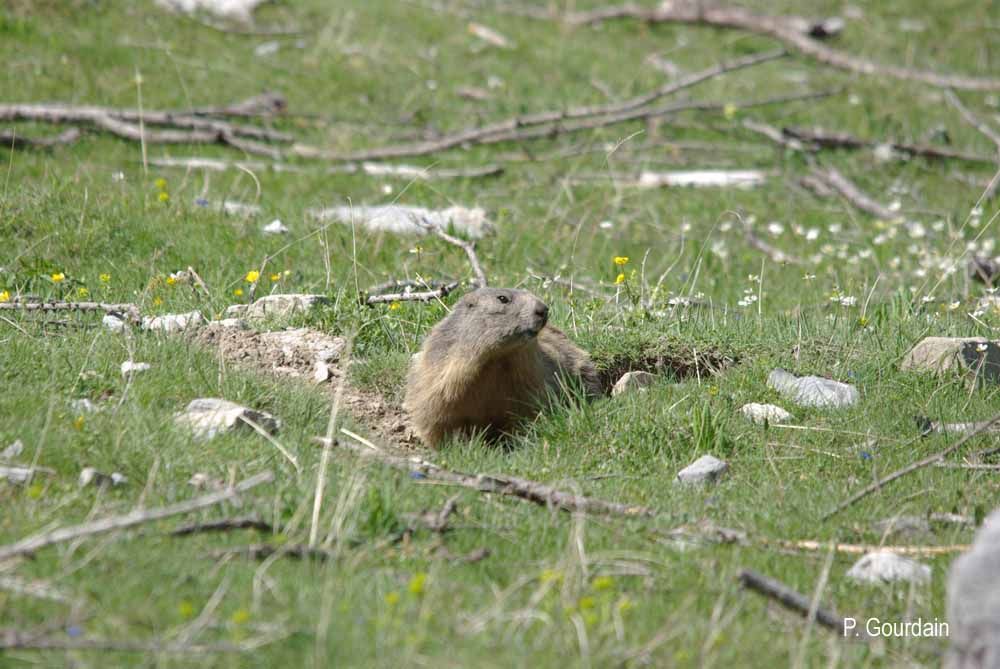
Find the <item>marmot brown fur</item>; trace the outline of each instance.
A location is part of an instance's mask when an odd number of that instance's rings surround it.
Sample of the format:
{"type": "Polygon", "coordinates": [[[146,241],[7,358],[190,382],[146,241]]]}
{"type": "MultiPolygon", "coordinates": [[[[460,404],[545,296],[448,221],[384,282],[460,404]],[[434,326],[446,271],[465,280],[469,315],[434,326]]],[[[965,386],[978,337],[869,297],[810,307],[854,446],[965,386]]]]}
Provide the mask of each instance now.
{"type": "Polygon", "coordinates": [[[559,330],[548,324],[548,307],[536,296],[524,290],[483,288],[469,293],[459,300],[450,314],[439,322],[428,334],[419,353],[415,355],[409,373],[404,405],[420,438],[430,446],[436,446],[448,433],[484,430],[491,436],[498,436],[521,419],[535,414],[548,390],[558,391],[562,381],[577,379],[589,397],[602,394],[597,372],[588,355],[559,330]]]}

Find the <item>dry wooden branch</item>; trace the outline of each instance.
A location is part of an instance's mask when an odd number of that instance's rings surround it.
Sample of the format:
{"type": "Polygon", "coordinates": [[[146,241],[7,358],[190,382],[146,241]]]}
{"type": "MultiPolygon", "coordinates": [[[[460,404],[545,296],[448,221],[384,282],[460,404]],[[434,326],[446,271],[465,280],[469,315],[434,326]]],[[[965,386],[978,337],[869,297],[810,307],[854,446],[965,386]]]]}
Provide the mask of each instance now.
{"type": "MultiPolygon", "coordinates": [[[[485,178],[499,175],[504,172],[504,167],[496,165],[468,168],[452,168],[424,167],[404,164],[390,165],[368,162],[360,163],[348,163],[322,168],[318,173],[331,174],[353,174],[392,177],[410,180],[457,179],[485,178]]],[[[159,167],[189,169],[201,169],[209,171],[220,171],[240,169],[257,171],[273,171],[277,173],[317,173],[317,169],[306,166],[280,162],[248,161],[236,161],[198,157],[188,157],[174,158],[149,158],[148,164],[159,167]]]]}
{"type": "MultiPolygon", "coordinates": [[[[738,576],[740,582],[743,586],[778,602],[788,609],[807,617],[811,609],[811,602],[810,598],[776,580],[752,570],[743,569],[738,576]]],[[[823,626],[840,634],[844,633],[844,617],[832,610],[817,606],[815,610],[815,621],[823,626]]]]}
{"type": "Polygon", "coordinates": [[[651,23],[677,23],[703,25],[748,31],[774,38],[802,54],[831,67],[870,76],[880,76],[928,84],[936,87],[986,91],[1000,90],[1000,80],[996,79],[947,74],[873,62],[832,48],[810,35],[798,22],[785,17],[762,15],[743,8],[715,5],[703,0],[674,0],[651,7],[626,4],[567,14],[563,20],[572,25],[586,25],[614,19],[629,18],[651,23]]]}
{"type": "Polygon", "coordinates": [[[304,544],[252,544],[250,545],[216,550],[211,553],[212,557],[219,558],[232,556],[260,560],[266,559],[276,554],[296,559],[314,559],[322,561],[336,557],[336,552],[328,549],[312,547],[304,544]]]}
{"type": "MultiPolygon", "coordinates": [[[[966,544],[957,544],[941,546],[927,545],[890,545],[833,543],[832,548],[836,553],[853,554],[865,554],[877,551],[891,552],[899,555],[927,557],[965,552],[969,550],[970,546],[966,544]]],[[[831,549],[831,542],[812,540],[766,540],[759,540],[766,545],[772,545],[785,549],[805,551],[827,551],[831,549]]]]}
{"type": "Polygon", "coordinates": [[[109,314],[127,316],[130,321],[138,323],[141,319],[139,308],[135,305],[128,303],[117,304],[88,302],[55,302],[27,301],[19,299],[7,302],[0,302],[0,310],[45,311],[99,311],[109,314]]]}
{"type": "Polygon", "coordinates": [[[251,529],[262,532],[273,533],[273,526],[265,521],[252,517],[236,517],[234,518],[227,518],[211,521],[188,524],[180,527],[170,532],[171,536],[186,536],[199,533],[226,531],[236,529],[251,529]]]}
{"type": "Polygon", "coordinates": [[[129,513],[117,516],[112,516],[73,526],[53,529],[21,540],[15,543],[0,547],[0,563],[15,557],[31,554],[41,549],[54,544],[122,529],[190,512],[230,500],[242,493],[259,485],[272,481],[274,477],[272,471],[264,471],[245,480],[230,488],[167,506],[151,509],[137,509],[129,513]]]}
{"type": "Polygon", "coordinates": [[[845,132],[831,131],[820,129],[810,129],[794,127],[782,127],[781,132],[784,136],[798,140],[808,148],[818,149],[823,148],[835,148],[852,150],[887,145],[897,152],[911,156],[918,156],[930,159],[952,159],[977,163],[995,163],[994,158],[986,156],[930,145],[890,141],[883,141],[860,138],[845,132]]]}
{"type": "Polygon", "coordinates": [[[1000,464],[974,463],[951,463],[939,462],[934,465],[939,468],[989,471],[1000,471],[1000,464]]]}
{"type": "Polygon", "coordinates": [[[78,128],[69,128],[56,135],[45,137],[25,137],[14,131],[0,131],[0,148],[16,149],[35,148],[47,148],[74,143],[82,136],[78,128]]]}
{"type": "Polygon", "coordinates": [[[804,261],[796,257],[786,253],[766,242],[754,233],[750,225],[744,226],[745,238],[749,246],[763,253],[775,263],[782,264],[803,265],[804,261]]]}
{"type": "MultiPolygon", "coordinates": [[[[293,148],[292,152],[300,157],[325,159],[340,162],[360,162],[431,154],[462,146],[489,144],[548,136],[562,132],[573,132],[565,124],[570,121],[600,117],[615,117],[608,124],[643,118],[641,110],[657,100],[723,74],[771,61],[784,55],[784,50],[757,54],[715,66],[631,99],[607,105],[573,107],[563,110],[552,110],[511,118],[487,125],[468,128],[449,135],[426,141],[394,145],[347,154],[336,153],[319,148],[300,145],[293,148]]],[[[580,124],[576,129],[594,128],[601,125],[580,124]]]]}
{"type": "Polygon", "coordinates": [[[940,421],[931,421],[925,417],[917,417],[917,423],[923,435],[934,433],[947,434],[958,434],[967,435],[975,433],[982,433],[991,434],[1000,433],[1000,423],[991,420],[983,421],[964,422],[948,423],[940,421]]]}
{"type": "Polygon", "coordinates": [[[453,236],[447,233],[438,226],[426,219],[423,219],[416,222],[426,229],[433,232],[439,237],[445,241],[464,250],[474,273],[477,278],[472,282],[480,288],[484,288],[488,286],[488,280],[476,253],[475,248],[475,243],[471,241],[467,241],[453,236]]]}
{"type": "Polygon", "coordinates": [[[270,117],[282,114],[287,110],[287,101],[284,96],[279,93],[268,91],[233,104],[221,107],[207,107],[195,108],[185,112],[176,112],[183,114],[199,116],[259,117],[270,117]]]}
{"type": "Polygon", "coordinates": [[[897,479],[941,460],[962,448],[965,444],[976,436],[988,430],[1000,421],[1000,413],[992,418],[979,424],[977,428],[945,449],[908,465],[884,477],[880,478],[870,485],[859,491],[824,515],[821,520],[826,520],[872,493],[882,489],[887,484],[897,479]]]}
{"type": "Polygon", "coordinates": [[[392,293],[368,296],[364,301],[366,305],[371,306],[381,303],[389,303],[407,301],[429,301],[442,298],[446,296],[459,286],[458,282],[453,282],[432,290],[416,292],[410,292],[392,293]]]}
{"type": "MultiPolygon", "coordinates": [[[[951,90],[947,90],[943,93],[946,99],[959,113],[964,121],[990,140],[995,146],[997,153],[997,163],[1000,164],[1000,133],[973,113],[961,101],[951,90]]],[[[983,201],[992,199],[996,193],[1000,180],[993,179],[982,196],[983,201]]]]}
{"type": "Polygon", "coordinates": [[[888,221],[900,218],[899,214],[887,208],[862,191],[856,185],[840,172],[832,167],[821,168],[817,166],[811,170],[812,176],[816,178],[841,196],[853,206],[878,218],[888,221]]]}
{"type": "Polygon", "coordinates": [[[454,283],[451,279],[392,279],[375,285],[367,289],[368,295],[380,295],[390,291],[395,292],[404,291],[408,289],[430,289],[439,288],[454,283]]]}
{"type": "Polygon", "coordinates": [[[443,533],[449,529],[448,519],[456,511],[458,495],[454,495],[447,500],[440,510],[425,511],[421,513],[404,514],[404,519],[406,519],[410,525],[409,531],[418,529],[415,525],[424,528],[436,533],[443,533]]]}
{"type": "MultiPolygon", "coordinates": [[[[648,516],[653,514],[653,510],[646,507],[616,503],[563,492],[545,484],[521,478],[499,475],[469,474],[448,470],[415,456],[405,456],[389,453],[350,431],[342,428],[341,433],[347,436],[349,440],[338,440],[336,443],[363,457],[371,458],[385,465],[408,472],[416,472],[430,480],[439,481],[475,490],[479,492],[513,496],[544,506],[556,508],[564,511],[629,516],[648,516]]],[[[325,442],[325,438],[315,438],[320,444],[325,442]]]]}

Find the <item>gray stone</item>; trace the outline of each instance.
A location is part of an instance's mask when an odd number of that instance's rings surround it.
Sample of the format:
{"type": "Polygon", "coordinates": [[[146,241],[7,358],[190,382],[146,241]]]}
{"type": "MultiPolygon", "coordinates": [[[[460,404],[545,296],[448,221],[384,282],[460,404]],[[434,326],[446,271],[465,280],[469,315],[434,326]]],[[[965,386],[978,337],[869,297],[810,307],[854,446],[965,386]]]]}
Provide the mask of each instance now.
{"type": "Polygon", "coordinates": [[[105,314],[102,319],[102,323],[105,327],[113,332],[120,332],[126,329],[127,325],[125,321],[111,314],[105,314]]]}
{"type": "Polygon", "coordinates": [[[996,383],[1000,381],[1000,344],[982,337],[927,337],[921,341],[908,352],[900,364],[900,370],[932,373],[938,375],[958,373],[964,375],[971,381],[996,383]]]}
{"type": "Polygon", "coordinates": [[[655,382],[656,376],[651,373],[644,371],[630,371],[621,376],[612,389],[611,394],[613,397],[629,391],[643,390],[655,382]]]}
{"type": "Polygon", "coordinates": [[[310,210],[310,215],[320,220],[334,220],[347,225],[353,224],[373,232],[388,232],[396,234],[406,234],[425,235],[429,231],[418,222],[422,221],[444,230],[452,229],[472,239],[479,239],[493,232],[494,226],[486,217],[486,213],[483,209],[454,206],[438,210],[430,210],[420,207],[401,205],[381,205],[379,206],[338,206],[320,210],[310,210]]]}
{"type": "Polygon", "coordinates": [[[245,330],[249,328],[249,325],[243,320],[239,318],[224,318],[226,319],[213,320],[208,323],[208,327],[216,327],[226,329],[234,329],[245,330]]]}
{"type": "Polygon", "coordinates": [[[172,333],[179,332],[203,323],[204,319],[198,311],[193,311],[188,313],[178,314],[169,314],[153,317],[145,317],[142,321],[142,329],[149,331],[159,331],[167,333],[172,333]]]}
{"type": "Polygon", "coordinates": [[[796,377],[782,369],[775,369],[768,377],[768,386],[775,390],[785,397],[802,406],[815,407],[829,407],[838,408],[850,406],[856,403],[859,397],[857,389],[852,385],[815,376],[796,377]]]}
{"type": "Polygon", "coordinates": [[[782,408],[772,404],[749,403],[741,406],[741,412],[745,418],[757,424],[768,423],[774,424],[787,422],[793,418],[791,414],[782,408]]]}
{"type": "Polygon", "coordinates": [[[314,370],[313,379],[315,383],[323,383],[327,381],[333,376],[329,365],[324,360],[317,360],[314,370]]]}
{"type": "Polygon", "coordinates": [[[121,364],[121,374],[126,377],[133,374],[149,370],[152,366],[148,363],[130,361],[126,361],[121,364]]]}
{"type": "Polygon", "coordinates": [[[727,463],[718,459],[711,455],[703,455],[694,462],[677,473],[677,482],[688,484],[711,483],[716,482],[729,468],[727,463]]]}
{"type": "Polygon", "coordinates": [[[280,426],[280,420],[265,412],[257,411],[223,399],[213,398],[200,398],[191,401],[184,411],[175,415],[175,423],[191,430],[197,439],[210,439],[220,434],[243,428],[252,431],[251,422],[271,434],[276,433],[280,426]]]}
{"type": "MultiPolygon", "coordinates": [[[[317,306],[330,303],[330,299],[322,295],[304,294],[275,294],[259,298],[246,309],[245,316],[249,318],[278,317],[286,317],[299,312],[306,312],[317,306]]],[[[227,309],[227,315],[234,315],[227,309]]]]}
{"type": "Polygon", "coordinates": [[[263,227],[262,230],[263,234],[276,235],[284,234],[289,232],[289,228],[283,224],[280,219],[276,219],[263,227]]]}
{"type": "Polygon", "coordinates": [[[24,450],[24,446],[22,441],[19,439],[13,442],[4,449],[0,454],[0,459],[7,460],[11,460],[22,454],[24,450]]]}
{"type": "Polygon", "coordinates": [[[94,413],[99,409],[91,400],[84,398],[80,399],[70,401],[70,406],[73,411],[79,414],[88,413],[94,413]]]}
{"type": "Polygon", "coordinates": [[[908,558],[889,551],[875,551],[865,555],[854,564],[847,573],[847,577],[857,582],[870,584],[901,581],[905,582],[926,583],[931,580],[931,571],[930,567],[908,558]]]}
{"type": "Polygon", "coordinates": [[[1000,509],[996,509],[988,516],[977,533],[970,551],[959,557],[952,563],[947,588],[947,617],[950,627],[950,646],[944,666],[953,669],[995,669],[1000,666],[1000,509]]]}
{"type": "Polygon", "coordinates": [[[0,466],[0,479],[6,479],[9,483],[18,484],[23,484],[29,482],[36,470],[32,467],[22,466],[0,466]]]}

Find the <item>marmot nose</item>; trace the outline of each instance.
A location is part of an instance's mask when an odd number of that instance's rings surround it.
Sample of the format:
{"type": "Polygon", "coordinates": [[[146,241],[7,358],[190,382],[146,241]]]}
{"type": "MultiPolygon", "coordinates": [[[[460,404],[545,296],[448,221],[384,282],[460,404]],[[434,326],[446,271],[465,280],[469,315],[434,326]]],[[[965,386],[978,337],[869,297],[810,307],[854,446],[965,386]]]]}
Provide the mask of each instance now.
{"type": "Polygon", "coordinates": [[[535,308],[535,314],[539,317],[544,321],[547,322],[547,319],[549,310],[547,306],[543,303],[539,302],[535,308]]]}

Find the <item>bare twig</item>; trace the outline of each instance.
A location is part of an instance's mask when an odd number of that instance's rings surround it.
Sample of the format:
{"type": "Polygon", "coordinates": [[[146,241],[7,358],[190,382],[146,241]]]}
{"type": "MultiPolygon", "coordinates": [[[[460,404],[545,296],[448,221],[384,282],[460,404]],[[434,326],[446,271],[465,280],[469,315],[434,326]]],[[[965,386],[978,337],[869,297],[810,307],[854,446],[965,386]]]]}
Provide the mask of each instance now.
{"type": "MultiPolygon", "coordinates": [[[[486,493],[513,496],[547,507],[552,507],[569,512],[584,512],[613,515],[636,516],[653,515],[653,510],[646,507],[622,504],[563,492],[542,483],[520,478],[501,475],[469,474],[448,470],[415,456],[407,457],[390,453],[379,448],[367,440],[342,427],[340,432],[351,439],[337,440],[337,444],[345,447],[361,456],[371,458],[385,465],[408,472],[416,472],[430,480],[440,481],[486,493]]],[[[316,438],[322,443],[324,438],[316,438]]]]}
{"type": "Polygon", "coordinates": [[[25,538],[15,543],[0,547],[0,563],[15,557],[31,554],[50,545],[122,529],[190,512],[230,500],[242,493],[259,485],[272,481],[274,477],[272,471],[264,471],[241,482],[230,488],[167,506],[151,509],[137,509],[124,515],[112,516],[74,526],[58,528],[25,538]]]}
{"type": "Polygon", "coordinates": [[[650,23],[673,23],[696,24],[749,31],[776,39],[798,52],[831,67],[866,75],[885,77],[928,84],[936,87],[986,91],[1000,90],[1000,80],[996,79],[947,74],[931,71],[877,63],[829,47],[803,30],[801,25],[785,17],[762,15],[743,8],[715,5],[703,0],[675,0],[649,7],[626,4],[573,13],[566,16],[564,21],[573,25],[586,25],[614,19],[631,18],[650,23]]]}
{"type": "Polygon", "coordinates": [[[199,533],[212,532],[219,532],[237,529],[251,529],[263,532],[273,532],[273,526],[265,521],[252,517],[236,517],[205,522],[201,522],[184,525],[170,532],[174,536],[185,536],[199,533]]]}
{"type": "Polygon", "coordinates": [[[190,115],[203,116],[257,117],[270,117],[282,114],[287,110],[287,100],[279,93],[268,91],[233,104],[221,107],[209,107],[195,108],[182,113],[190,115]]]}
{"type": "Polygon", "coordinates": [[[849,554],[865,554],[877,551],[890,552],[898,555],[913,556],[934,556],[965,552],[971,549],[969,545],[962,544],[942,545],[891,545],[834,543],[814,540],[806,540],[760,539],[761,543],[791,550],[807,551],[811,552],[831,550],[838,553],[849,554]]]}
{"type": "Polygon", "coordinates": [[[884,145],[891,147],[894,151],[911,156],[918,156],[930,159],[951,159],[979,163],[994,163],[995,159],[988,156],[970,153],[942,147],[893,141],[885,141],[860,138],[845,132],[829,131],[817,128],[810,129],[794,127],[784,127],[780,130],[783,136],[801,141],[807,148],[819,149],[823,148],[856,150],[884,145]]]}
{"type": "Polygon", "coordinates": [[[817,166],[812,169],[811,174],[816,178],[841,196],[853,206],[880,219],[891,221],[899,218],[899,214],[887,208],[862,191],[850,180],[835,168],[831,167],[821,168],[817,166]]]}
{"type": "Polygon", "coordinates": [[[446,296],[459,286],[458,282],[453,282],[438,288],[426,291],[414,292],[389,293],[369,296],[365,299],[364,303],[369,306],[381,303],[389,303],[407,301],[429,301],[442,298],[446,296]]]}
{"type": "Polygon", "coordinates": [[[221,549],[211,552],[212,557],[219,558],[233,556],[259,560],[263,560],[276,555],[285,556],[296,559],[314,559],[322,561],[336,557],[336,551],[329,549],[309,546],[304,544],[252,544],[252,545],[221,549]]]}
{"type": "Polygon", "coordinates": [[[445,241],[464,250],[468,258],[469,262],[476,277],[473,283],[482,288],[487,287],[488,283],[486,275],[481,265],[475,250],[475,243],[458,238],[447,233],[440,227],[431,222],[425,218],[416,221],[418,225],[432,232],[445,241]]]}
{"type": "MultiPolygon", "coordinates": [[[[804,616],[809,616],[813,609],[810,598],[776,580],[752,570],[743,569],[738,576],[740,582],[743,586],[778,602],[788,609],[804,616]]],[[[845,629],[844,622],[844,617],[834,611],[817,605],[814,609],[814,618],[817,623],[831,630],[843,634],[845,629]]]]}
{"type": "Polygon", "coordinates": [[[796,257],[786,253],[766,242],[755,234],[750,225],[744,226],[745,238],[749,246],[763,253],[775,263],[782,264],[803,265],[804,261],[796,257]]]}
{"type": "Polygon", "coordinates": [[[875,482],[856,493],[825,514],[821,520],[825,520],[831,517],[872,493],[882,489],[887,484],[906,475],[942,460],[949,455],[956,452],[974,437],[988,430],[994,425],[1000,422],[1000,413],[992,418],[979,424],[977,428],[945,449],[915,462],[875,481],[875,482]]]}
{"type": "MultiPolygon", "coordinates": [[[[964,121],[990,140],[996,147],[998,164],[1000,164],[1000,132],[978,117],[962,103],[960,99],[950,90],[946,90],[944,94],[945,98],[959,113],[964,121]]],[[[981,198],[981,202],[994,198],[1000,180],[993,179],[981,198]]]]}
{"type": "Polygon", "coordinates": [[[28,301],[21,299],[16,299],[8,302],[0,302],[0,310],[47,311],[100,311],[108,314],[121,315],[126,315],[130,321],[138,323],[141,319],[139,309],[136,305],[128,303],[116,304],[88,302],[56,302],[28,301]]]}
{"type": "MultiPolygon", "coordinates": [[[[435,166],[427,167],[403,164],[391,165],[369,162],[349,163],[321,168],[321,172],[327,174],[356,174],[368,176],[378,176],[393,177],[410,180],[459,179],[485,178],[503,174],[504,168],[498,165],[491,165],[469,168],[440,168],[435,166]]],[[[316,169],[307,166],[278,162],[250,161],[238,161],[199,157],[166,158],[151,158],[148,164],[161,167],[189,169],[201,169],[209,171],[221,171],[237,169],[248,169],[256,171],[272,170],[277,173],[316,173],[316,169]]]]}
{"type": "Polygon", "coordinates": [[[55,146],[71,144],[76,142],[81,136],[79,128],[71,127],[56,135],[45,137],[29,137],[23,136],[14,131],[0,131],[0,148],[24,149],[29,148],[50,148],[55,146]]]}
{"type": "Polygon", "coordinates": [[[442,533],[449,529],[448,522],[450,516],[456,511],[458,495],[454,495],[447,500],[441,509],[437,510],[425,511],[421,513],[405,514],[404,517],[411,525],[411,530],[416,529],[414,526],[419,526],[436,533],[442,533]]]}

